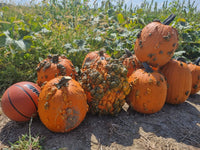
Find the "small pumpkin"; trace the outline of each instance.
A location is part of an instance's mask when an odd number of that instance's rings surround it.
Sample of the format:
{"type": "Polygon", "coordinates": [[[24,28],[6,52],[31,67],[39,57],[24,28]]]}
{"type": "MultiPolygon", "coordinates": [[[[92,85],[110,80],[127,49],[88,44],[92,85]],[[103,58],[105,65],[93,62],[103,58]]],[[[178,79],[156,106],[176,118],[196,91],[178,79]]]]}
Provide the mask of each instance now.
{"type": "Polygon", "coordinates": [[[168,86],[166,102],[170,104],[180,104],[186,101],[190,94],[192,85],[192,75],[186,63],[180,61],[174,60],[176,59],[171,59],[167,64],[163,66],[160,70],[166,78],[167,80],[168,86]]]}
{"type": "Polygon", "coordinates": [[[110,58],[110,57],[106,52],[105,54],[105,49],[102,49],[98,51],[93,51],[88,53],[85,57],[82,64],[82,66],[83,68],[85,64],[95,62],[97,60],[103,59],[102,60],[106,58],[110,58]]]}
{"type": "Polygon", "coordinates": [[[124,60],[123,61],[123,65],[127,68],[128,72],[127,73],[127,77],[129,77],[133,72],[134,71],[137,69],[141,68],[142,66],[142,65],[134,54],[132,54],[129,50],[125,49],[125,53],[120,59],[124,60]]]}
{"type": "Polygon", "coordinates": [[[174,53],[178,46],[178,33],[176,29],[171,26],[167,25],[175,18],[175,15],[172,15],[162,23],[159,21],[154,21],[150,23],[144,27],[136,40],[134,49],[136,57],[138,58],[138,60],[142,62],[146,62],[152,66],[158,67],[161,66],[165,65],[172,57],[174,53]]]}
{"type": "Polygon", "coordinates": [[[44,125],[50,130],[54,132],[68,132],[77,127],[84,119],[88,110],[87,98],[85,93],[83,89],[77,81],[68,76],[59,76],[47,82],[42,88],[42,90],[39,96],[38,109],[38,113],[41,120],[44,125]]]}
{"type": "Polygon", "coordinates": [[[64,56],[65,55],[60,56],[55,54],[56,55],[50,55],[45,59],[38,64],[36,69],[37,73],[37,84],[40,86],[42,86],[43,83],[52,79],[58,76],[71,76],[74,80],[77,74],[76,71],[71,61],[64,56]]]}
{"type": "Polygon", "coordinates": [[[127,97],[127,101],[129,104],[135,111],[146,114],[150,114],[155,113],[161,110],[165,103],[165,101],[167,93],[167,84],[165,79],[164,76],[156,71],[146,69],[142,68],[143,69],[138,69],[132,73],[131,77],[130,75],[128,81],[132,88],[131,87],[131,91],[127,97]]]}
{"type": "Polygon", "coordinates": [[[99,59],[95,61],[92,63],[85,63],[84,67],[81,69],[81,73],[80,82],[87,96],[87,100],[89,105],[89,110],[92,114],[107,115],[115,115],[119,113],[121,111],[122,107],[125,103],[125,99],[126,95],[130,92],[130,87],[128,81],[127,74],[127,70],[121,63],[120,64],[118,59],[107,58],[105,59],[99,59]]]}
{"type": "Polygon", "coordinates": [[[199,90],[200,92],[200,66],[198,65],[200,61],[200,57],[194,62],[197,64],[190,63],[188,64],[188,68],[189,68],[192,74],[192,84],[191,93],[189,94],[194,94],[198,92],[199,90]]]}

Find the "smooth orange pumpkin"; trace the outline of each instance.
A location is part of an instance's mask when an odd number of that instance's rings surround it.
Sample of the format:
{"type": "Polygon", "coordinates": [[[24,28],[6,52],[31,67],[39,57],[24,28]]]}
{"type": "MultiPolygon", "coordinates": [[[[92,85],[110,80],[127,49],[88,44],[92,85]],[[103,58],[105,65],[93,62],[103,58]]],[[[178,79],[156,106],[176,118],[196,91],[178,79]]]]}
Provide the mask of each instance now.
{"type": "Polygon", "coordinates": [[[147,71],[144,69],[138,69],[132,73],[128,80],[130,85],[132,86],[131,91],[127,97],[127,101],[134,110],[138,112],[146,114],[150,114],[155,113],[161,110],[165,103],[167,92],[167,84],[165,79],[163,75],[155,71],[151,72],[151,73],[147,71]]]}
{"type": "Polygon", "coordinates": [[[58,77],[53,79],[47,82],[42,88],[42,90],[39,97],[38,108],[38,113],[41,120],[44,125],[50,130],[54,132],[68,132],[77,127],[84,119],[88,110],[87,98],[85,93],[83,89],[77,81],[68,76],[60,76],[58,77]]]}
{"type": "Polygon", "coordinates": [[[200,92],[200,66],[199,66],[195,64],[190,63],[189,62],[188,67],[190,70],[192,74],[192,84],[191,93],[189,94],[194,94],[198,92],[199,90],[200,92]]]}
{"type": "Polygon", "coordinates": [[[37,84],[40,86],[42,86],[43,83],[52,79],[58,76],[71,76],[74,80],[77,74],[73,64],[72,63],[72,62],[63,55],[62,56],[56,55],[49,55],[48,57],[39,63],[36,69],[37,71],[37,84]]]}
{"type": "Polygon", "coordinates": [[[186,63],[172,59],[165,65],[160,70],[166,78],[167,80],[168,86],[166,102],[172,104],[180,104],[186,101],[190,94],[192,85],[192,75],[186,63]]]}

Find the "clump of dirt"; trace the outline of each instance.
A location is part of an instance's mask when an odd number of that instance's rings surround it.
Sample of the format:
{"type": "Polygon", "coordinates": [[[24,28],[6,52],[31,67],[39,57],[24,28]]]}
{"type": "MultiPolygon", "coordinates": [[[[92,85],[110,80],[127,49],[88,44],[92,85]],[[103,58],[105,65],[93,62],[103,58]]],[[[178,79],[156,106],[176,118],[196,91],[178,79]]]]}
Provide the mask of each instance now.
{"type": "MultiPolygon", "coordinates": [[[[118,116],[95,116],[88,113],[86,117],[79,127],[68,133],[54,133],[48,130],[41,122],[38,117],[33,119],[31,126],[31,136],[39,136],[41,140],[41,144],[44,149],[51,150],[57,149],[64,150],[96,150],[100,149],[107,150],[113,150],[118,149],[127,150],[138,149],[136,150],[157,149],[167,150],[172,149],[176,150],[180,149],[181,150],[185,149],[190,150],[200,149],[200,91],[199,93],[189,97],[185,103],[178,105],[173,105],[165,104],[162,110],[157,113],[149,115],[140,114],[132,110],[128,111],[121,111],[118,116]]],[[[10,146],[9,142],[13,143],[18,140],[21,135],[29,133],[29,123],[19,123],[9,120],[0,110],[0,149],[5,148],[10,146]]]]}

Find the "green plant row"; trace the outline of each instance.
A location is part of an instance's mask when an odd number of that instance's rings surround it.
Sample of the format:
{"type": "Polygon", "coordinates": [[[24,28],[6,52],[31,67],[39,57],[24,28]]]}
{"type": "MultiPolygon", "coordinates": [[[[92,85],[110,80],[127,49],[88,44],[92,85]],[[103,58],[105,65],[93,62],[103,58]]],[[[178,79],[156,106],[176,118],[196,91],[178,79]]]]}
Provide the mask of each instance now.
{"type": "Polygon", "coordinates": [[[176,14],[176,17],[174,21],[171,25],[179,31],[179,47],[175,54],[175,56],[185,57],[188,61],[193,61],[196,57],[200,55],[200,13],[194,3],[176,0],[169,3],[165,1],[160,9],[155,1],[150,2],[144,1],[141,6],[126,6],[122,1],[118,1],[114,4],[110,0],[103,1],[98,8],[95,2],[92,7],[88,5],[89,0],[80,1],[82,0],[63,0],[58,2],[57,0],[42,1],[40,4],[27,6],[5,5],[0,6],[0,91],[0,95],[11,85],[17,82],[26,80],[35,82],[37,77],[35,69],[38,63],[45,58],[49,54],[64,54],[71,60],[78,71],[80,68],[83,60],[86,54],[90,51],[98,50],[103,47],[106,49],[107,53],[116,58],[122,56],[124,48],[127,48],[134,53],[134,43],[137,35],[145,25],[156,19],[164,20],[172,13],[176,14]]]}

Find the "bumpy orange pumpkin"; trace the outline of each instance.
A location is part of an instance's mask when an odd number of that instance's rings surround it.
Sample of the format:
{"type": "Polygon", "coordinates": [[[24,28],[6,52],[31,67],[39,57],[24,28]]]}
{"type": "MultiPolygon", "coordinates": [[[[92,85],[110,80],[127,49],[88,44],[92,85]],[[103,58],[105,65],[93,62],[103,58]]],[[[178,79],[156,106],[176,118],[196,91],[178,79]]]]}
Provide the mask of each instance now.
{"type": "Polygon", "coordinates": [[[87,96],[87,100],[89,105],[89,109],[92,114],[98,114],[102,115],[107,114],[115,115],[115,114],[119,113],[125,103],[125,99],[126,95],[130,92],[130,87],[128,82],[127,73],[127,69],[122,65],[123,64],[118,62],[119,60],[115,60],[111,58],[107,58],[102,60],[101,59],[97,60],[92,63],[85,63],[85,64],[81,70],[81,75],[80,82],[87,96]]]}
{"type": "Polygon", "coordinates": [[[192,74],[192,83],[191,94],[194,94],[198,92],[199,90],[200,92],[200,66],[199,66],[195,64],[190,63],[189,62],[188,67],[190,70],[192,74]]]}
{"type": "Polygon", "coordinates": [[[102,49],[98,51],[94,51],[90,52],[85,56],[82,66],[82,68],[85,64],[95,62],[96,60],[100,60],[101,59],[102,60],[107,58],[111,58],[110,57],[107,53],[106,54],[104,49],[103,49],[102,49]]]}
{"type": "Polygon", "coordinates": [[[191,91],[192,83],[192,75],[186,63],[172,59],[165,65],[161,68],[161,71],[166,78],[167,80],[168,86],[166,102],[172,104],[179,104],[185,102],[185,101],[189,96],[191,91]]]}
{"type": "Polygon", "coordinates": [[[53,79],[47,82],[42,88],[42,90],[39,97],[38,108],[38,113],[41,120],[44,125],[50,130],[54,132],[68,132],[77,127],[84,119],[88,110],[87,98],[85,93],[79,83],[70,77],[68,76],[60,76],[58,77],[53,79]]]}
{"type": "Polygon", "coordinates": [[[132,54],[129,50],[125,50],[125,54],[118,60],[122,60],[121,59],[123,60],[123,65],[127,68],[128,72],[127,73],[127,77],[129,77],[133,72],[134,71],[137,69],[141,68],[142,66],[142,65],[134,54],[132,54]]]}
{"type": "Polygon", "coordinates": [[[64,56],[53,55],[49,55],[47,59],[45,59],[39,63],[36,69],[37,71],[37,83],[40,87],[45,81],[48,81],[58,76],[71,76],[74,80],[77,74],[73,65],[71,61],[64,56]]]}
{"type": "Polygon", "coordinates": [[[174,53],[178,46],[178,34],[176,29],[168,25],[171,20],[169,18],[169,21],[162,24],[161,22],[155,21],[150,23],[146,26],[144,27],[136,40],[134,49],[136,57],[137,57],[139,61],[144,62],[146,62],[151,65],[156,67],[165,65],[172,57],[174,53]]]}
{"type": "Polygon", "coordinates": [[[128,80],[130,84],[132,87],[131,91],[127,97],[127,101],[134,110],[138,112],[146,114],[150,114],[155,113],[161,110],[165,103],[167,92],[167,84],[165,79],[164,76],[156,71],[153,71],[153,70],[150,72],[144,69],[137,69],[136,71],[132,73],[128,80]]]}

